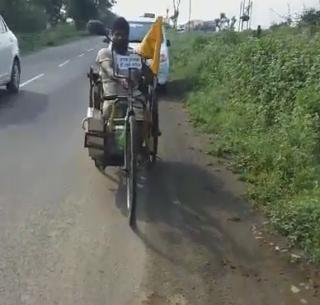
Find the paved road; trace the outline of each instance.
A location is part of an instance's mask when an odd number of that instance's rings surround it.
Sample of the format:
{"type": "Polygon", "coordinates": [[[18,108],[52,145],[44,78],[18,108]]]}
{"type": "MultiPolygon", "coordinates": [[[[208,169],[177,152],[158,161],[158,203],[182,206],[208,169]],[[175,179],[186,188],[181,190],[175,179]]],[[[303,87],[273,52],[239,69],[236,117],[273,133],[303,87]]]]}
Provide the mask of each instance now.
{"type": "Polygon", "coordinates": [[[97,171],[83,148],[83,136],[80,124],[86,111],[88,91],[86,73],[100,44],[101,38],[92,38],[45,50],[23,58],[22,92],[17,96],[9,96],[3,91],[0,95],[0,305],[210,305],[273,305],[320,304],[312,285],[306,288],[299,283],[306,283],[306,274],[274,254],[255,237],[249,228],[259,220],[242,198],[243,187],[234,176],[201,152],[202,140],[192,133],[180,103],[175,100],[173,93],[161,101],[161,126],[163,133],[160,149],[161,160],[151,172],[142,172],[139,182],[139,204],[137,214],[137,228],[135,232],[129,229],[124,212],[125,203],[123,182],[117,170],[107,170],[105,175],[97,171]],[[292,293],[292,285],[300,289],[298,293],[292,293]]]}

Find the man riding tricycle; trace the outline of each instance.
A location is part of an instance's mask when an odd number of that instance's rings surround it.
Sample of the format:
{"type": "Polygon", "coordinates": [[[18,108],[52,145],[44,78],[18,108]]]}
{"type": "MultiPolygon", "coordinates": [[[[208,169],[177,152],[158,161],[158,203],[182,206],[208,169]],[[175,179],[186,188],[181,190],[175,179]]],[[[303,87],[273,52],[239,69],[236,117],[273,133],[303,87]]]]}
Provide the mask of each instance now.
{"type": "Polygon", "coordinates": [[[90,87],[89,106],[87,116],[83,121],[83,127],[85,131],[85,146],[89,151],[89,155],[100,170],[108,166],[117,166],[122,167],[126,175],[127,193],[127,205],[130,224],[132,224],[136,200],[136,189],[137,169],[144,164],[156,162],[158,144],[159,128],[158,105],[156,95],[157,76],[147,64],[146,60],[135,51],[128,48],[129,24],[124,18],[118,18],[113,25],[111,41],[108,47],[101,49],[98,53],[96,61],[98,66],[98,72],[91,68],[89,75],[90,87]]]}

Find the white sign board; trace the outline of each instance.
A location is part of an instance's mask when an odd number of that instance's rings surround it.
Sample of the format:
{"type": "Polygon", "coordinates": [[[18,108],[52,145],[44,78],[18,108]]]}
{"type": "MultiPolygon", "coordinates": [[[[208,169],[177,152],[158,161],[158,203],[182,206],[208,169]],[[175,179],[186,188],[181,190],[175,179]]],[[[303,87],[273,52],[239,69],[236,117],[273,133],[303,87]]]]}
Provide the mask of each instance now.
{"type": "Polygon", "coordinates": [[[120,70],[137,69],[141,69],[142,67],[142,63],[141,58],[139,55],[135,54],[132,54],[128,56],[117,55],[117,60],[118,66],[120,70]]]}

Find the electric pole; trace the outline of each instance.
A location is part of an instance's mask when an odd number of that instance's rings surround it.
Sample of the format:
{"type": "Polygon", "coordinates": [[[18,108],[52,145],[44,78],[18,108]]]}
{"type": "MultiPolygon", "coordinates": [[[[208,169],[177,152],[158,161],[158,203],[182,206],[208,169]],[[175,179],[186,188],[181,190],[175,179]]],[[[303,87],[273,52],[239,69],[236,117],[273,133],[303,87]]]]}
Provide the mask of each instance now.
{"type": "Polygon", "coordinates": [[[191,30],[191,22],[192,8],[192,0],[189,0],[189,14],[188,29],[190,33],[191,30]]]}

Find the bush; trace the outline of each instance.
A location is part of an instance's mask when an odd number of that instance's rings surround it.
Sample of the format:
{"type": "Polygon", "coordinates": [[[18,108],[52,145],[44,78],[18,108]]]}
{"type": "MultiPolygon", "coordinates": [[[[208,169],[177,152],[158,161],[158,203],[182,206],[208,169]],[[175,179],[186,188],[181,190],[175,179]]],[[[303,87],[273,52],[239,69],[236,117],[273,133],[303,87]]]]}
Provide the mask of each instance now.
{"type": "Polygon", "coordinates": [[[64,25],[60,25],[55,28],[49,30],[33,33],[23,33],[17,34],[18,39],[20,48],[23,53],[30,52],[46,46],[53,46],[58,45],[68,40],[83,36],[85,32],[80,32],[76,30],[74,26],[65,24],[64,25]]]}
{"type": "Polygon", "coordinates": [[[15,6],[11,6],[2,12],[3,16],[7,23],[10,29],[11,29],[15,32],[25,33],[29,33],[43,30],[46,28],[46,24],[47,18],[44,10],[37,6],[23,7],[23,5],[19,5],[15,6]]]}
{"type": "Polygon", "coordinates": [[[215,134],[212,151],[219,155],[232,154],[234,165],[243,177],[250,182],[249,195],[251,199],[265,208],[277,228],[288,237],[292,243],[301,246],[316,261],[320,261],[320,232],[319,219],[320,211],[319,192],[320,170],[320,93],[320,36],[317,32],[311,36],[302,28],[293,29],[284,26],[265,33],[260,39],[252,38],[249,33],[223,33],[207,36],[195,36],[183,33],[175,42],[178,46],[173,45],[174,76],[192,79],[192,91],[189,95],[187,104],[195,124],[207,132],[215,134]]]}

